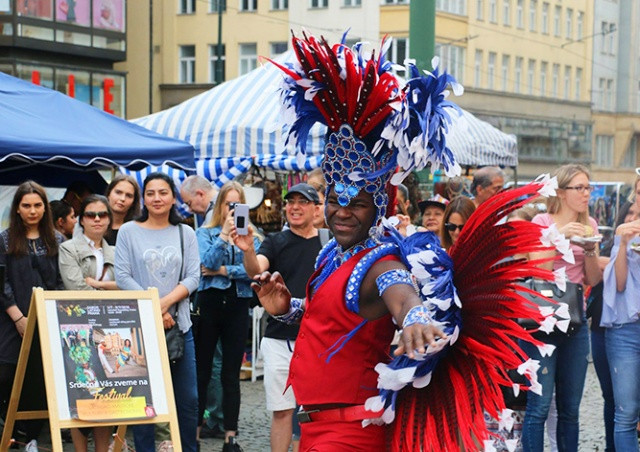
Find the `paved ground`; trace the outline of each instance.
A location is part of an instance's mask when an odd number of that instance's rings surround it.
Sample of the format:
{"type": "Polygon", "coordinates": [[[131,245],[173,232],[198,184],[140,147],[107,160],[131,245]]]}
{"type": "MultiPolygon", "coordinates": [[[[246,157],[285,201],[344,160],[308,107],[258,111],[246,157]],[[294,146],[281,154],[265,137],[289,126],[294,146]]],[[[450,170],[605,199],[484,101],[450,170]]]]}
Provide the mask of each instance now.
{"type": "MultiPolygon", "coordinates": [[[[241,384],[242,400],[240,419],[240,443],[246,452],[269,451],[269,434],[270,414],[264,408],[264,390],[261,380],[254,383],[244,380],[241,384]]],[[[602,398],[593,365],[589,364],[584,396],[581,407],[580,451],[604,451],[604,428],[602,418],[602,398]]],[[[201,452],[222,451],[222,440],[212,439],[203,439],[201,445],[201,452]]],[[[66,444],[64,450],[70,452],[74,450],[70,444],[66,444]]],[[[45,447],[50,447],[42,440],[41,445],[45,447]]]]}

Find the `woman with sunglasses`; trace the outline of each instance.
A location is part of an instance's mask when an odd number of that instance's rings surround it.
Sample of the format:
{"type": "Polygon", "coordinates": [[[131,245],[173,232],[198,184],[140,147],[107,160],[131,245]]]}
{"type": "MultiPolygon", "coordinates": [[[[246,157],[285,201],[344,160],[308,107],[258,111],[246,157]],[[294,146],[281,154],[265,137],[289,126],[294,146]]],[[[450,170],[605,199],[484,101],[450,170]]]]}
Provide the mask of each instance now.
{"type": "MultiPolygon", "coordinates": [[[[577,451],[579,432],[579,409],[585,381],[589,348],[588,329],[585,318],[583,323],[571,336],[555,334],[542,337],[545,343],[554,345],[556,350],[549,356],[543,356],[538,348],[528,343],[521,343],[522,348],[529,357],[540,362],[538,381],[542,386],[542,396],[529,391],[522,437],[524,451],[539,451],[544,449],[544,425],[548,415],[555,387],[555,395],[558,417],[556,439],[560,451],[577,451]]],[[[592,241],[585,241],[581,239],[597,234],[597,223],[589,214],[588,208],[591,190],[589,172],[583,165],[570,164],[559,167],[554,173],[558,183],[557,196],[548,198],[547,213],[536,215],[532,222],[548,228],[554,225],[561,234],[570,239],[575,262],[571,264],[558,259],[540,265],[545,268],[554,270],[564,267],[570,284],[596,285],[603,277],[598,261],[598,245],[592,241]]],[[[556,251],[541,253],[531,253],[530,259],[555,257],[556,251]]]]}
{"type": "Polygon", "coordinates": [[[475,205],[471,199],[465,196],[458,196],[451,201],[445,208],[443,221],[440,231],[441,245],[448,251],[456,241],[460,234],[466,222],[476,209],[475,205]]]}
{"type": "MultiPolygon", "coordinates": [[[[141,218],[123,224],[118,233],[115,256],[115,271],[118,288],[125,290],[143,290],[149,287],[157,287],[159,294],[164,330],[171,328],[176,322],[184,336],[184,356],[171,363],[170,367],[178,419],[182,449],[191,452],[197,451],[196,429],[197,425],[197,401],[195,352],[190,315],[189,296],[198,286],[200,274],[200,264],[195,234],[192,228],[180,224],[181,218],[175,206],[177,190],[173,180],[165,174],[157,172],[148,175],[144,182],[142,191],[144,202],[141,218]]],[[[155,427],[151,424],[133,426],[135,449],[140,452],[155,452],[155,427]]],[[[171,450],[171,441],[162,436],[159,450],[171,450]]]]}
{"type": "MultiPolygon", "coordinates": [[[[111,213],[107,199],[103,196],[97,195],[90,195],[82,201],[79,213],[79,223],[83,233],[65,242],[60,246],[59,261],[60,272],[66,290],[113,290],[117,289],[114,272],[114,249],[106,241],[104,237],[111,221],[111,213]]],[[[71,435],[76,452],[86,452],[88,448],[88,435],[92,430],[96,452],[104,452],[108,451],[112,427],[94,427],[96,428],[71,429],[71,435]]],[[[106,380],[107,376],[98,374],[101,380],[106,380]]]]}
{"type": "MultiPolygon", "coordinates": [[[[58,257],[59,245],[64,241],[64,237],[54,229],[51,210],[44,188],[33,181],[26,181],[18,187],[11,204],[9,228],[0,233],[0,265],[5,266],[4,290],[0,295],[3,310],[0,314],[0,403],[8,402],[12,387],[23,336],[25,332],[33,288],[41,287],[47,290],[61,290],[63,286],[58,267],[58,257]]],[[[37,410],[46,409],[46,397],[39,339],[39,334],[34,334],[29,360],[25,375],[24,388],[21,398],[21,410],[37,410]]],[[[37,451],[37,438],[44,423],[42,420],[25,421],[27,451],[37,451]]]]}
{"type": "MultiPolygon", "coordinates": [[[[213,356],[218,340],[222,340],[222,360],[221,379],[223,395],[222,401],[225,435],[225,443],[223,447],[224,452],[242,451],[235,438],[237,433],[240,404],[240,393],[239,374],[248,333],[249,305],[253,292],[250,286],[251,281],[243,265],[243,252],[235,246],[229,235],[234,224],[234,206],[238,203],[245,203],[244,192],[241,185],[236,182],[228,182],[221,188],[214,206],[211,222],[198,230],[197,235],[202,267],[202,277],[198,291],[198,303],[200,311],[200,322],[198,330],[197,353],[199,405],[198,412],[199,425],[202,424],[207,395],[207,387],[211,374],[213,356]]],[[[260,245],[260,239],[255,235],[254,244],[256,251],[260,245]]]]}

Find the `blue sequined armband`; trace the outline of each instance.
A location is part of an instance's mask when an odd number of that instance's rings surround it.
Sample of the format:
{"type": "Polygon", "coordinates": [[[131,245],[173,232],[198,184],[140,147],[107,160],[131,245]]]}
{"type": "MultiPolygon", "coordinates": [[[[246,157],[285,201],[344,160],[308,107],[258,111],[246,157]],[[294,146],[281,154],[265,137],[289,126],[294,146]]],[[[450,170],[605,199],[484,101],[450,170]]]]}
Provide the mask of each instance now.
{"type": "Polygon", "coordinates": [[[293,324],[297,323],[301,320],[304,313],[305,312],[304,303],[305,300],[300,298],[292,298],[290,303],[290,307],[288,312],[282,315],[272,316],[277,320],[284,323],[289,324],[293,324]]]}
{"type": "Polygon", "coordinates": [[[379,275],[376,279],[376,283],[380,296],[384,295],[383,294],[390,286],[400,284],[409,285],[413,287],[413,281],[410,272],[404,269],[394,269],[385,272],[379,275]]]}
{"type": "Polygon", "coordinates": [[[418,305],[410,309],[404,319],[402,326],[404,328],[416,324],[421,324],[425,325],[431,322],[428,309],[422,305],[418,305]]]}

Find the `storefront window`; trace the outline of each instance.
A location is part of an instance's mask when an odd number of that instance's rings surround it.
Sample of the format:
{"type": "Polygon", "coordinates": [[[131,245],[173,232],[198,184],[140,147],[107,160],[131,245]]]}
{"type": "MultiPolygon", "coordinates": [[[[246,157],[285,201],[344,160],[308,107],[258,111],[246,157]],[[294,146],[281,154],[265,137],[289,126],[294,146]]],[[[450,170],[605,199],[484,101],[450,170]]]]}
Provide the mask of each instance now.
{"type": "Polygon", "coordinates": [[[87,46],[91,46],[91,36],[88,34],[73,32],[65,30],[56,30],[56,41],[68,44],[87,46]]]}
{"type": "Polygon", "coordinates": [[[93,47],[100,48],[122,51],[125,51],[126,47],[126,43],[125,39],[107,37],[94,35],[93,40],[93,47]]]}
{"type": "Polygon", "coordinates": [[[56,21],[61,22],[88,27],[91,23],[90,12],[90,0],[56,0],[56,21]]]}
{"type": "Polygon", "coordinates": [[[125,110],[124,76],[112,74],[103,74],[93,73],[92,78],[92,105],[102,110],[110,112],[116,116],[123,117],[125,110]]]}
{"type": "Polygon", "coordinates": [[[18,15],[48,20],[53,20],[53,4],[52,0],[16,0],[16,11],[18,15]]]}
{"type": "Polygon", "coordinates": [[[76,99],[89,104],[90,102],[91,89],[90,84],[90,76],[89,72],[77,71],[71,71],[57,68],[55,76],[55,89],[58,91],[76,99]]]}
{"type": "Polygon", "coordinates": [[[124,32],[125,28],[124,0],[92,0],[93,4],[93,24],[94,28],[99,28],[109,30],[124,32]]]}
{"type": "Polygon", "coordinates": [[[14,70],[13,65],[9,64],[0,64],[0,72],[11,75],[14,75],[14,70]]]}
{"type": "Polygon", "coordinates": [[[23,24],[18,24],[17,26],[18,36],[34,39],[53,41],[54,37],[53,29],[23,24]]]}
{"type": "Polygon", "coordinates": [[[54,72],[53,68],[45,66],[34,66],[32,65],[16,64],[16,77],[26,80],[45,87],[53,89],[54,87],[54,72]]]}
{"type": "Polygon", "coordinates": [[[0,15],[4,14],[8,14],[12,12],[11,5],[11,0],[0,0],[0,15]]]}

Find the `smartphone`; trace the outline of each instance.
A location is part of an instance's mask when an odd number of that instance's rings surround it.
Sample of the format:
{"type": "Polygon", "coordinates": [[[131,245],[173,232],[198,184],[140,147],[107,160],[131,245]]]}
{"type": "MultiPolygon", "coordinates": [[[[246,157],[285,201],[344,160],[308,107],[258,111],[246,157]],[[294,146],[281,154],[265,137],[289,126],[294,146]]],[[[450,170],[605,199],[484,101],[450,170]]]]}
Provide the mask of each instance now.
{"type": "Polygon", "coordinates": [[[246,204],[241,204],[237,203],[234,208],[234,222],[236,230],[239,235],[248,235],[249,215],[249,206],[246,204]]]}

